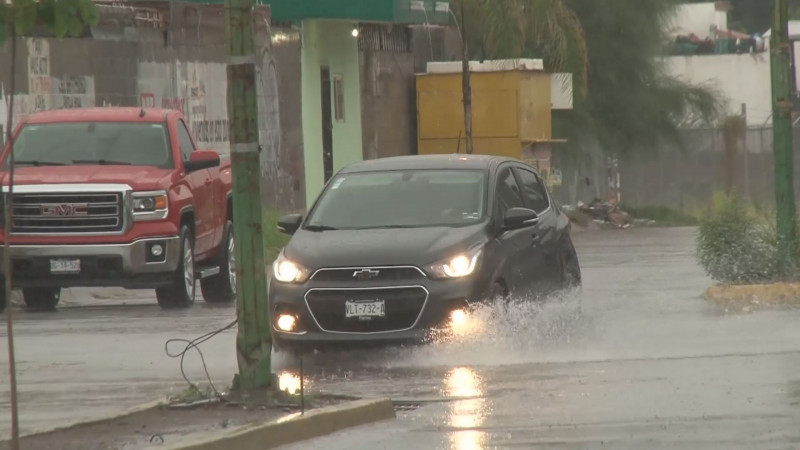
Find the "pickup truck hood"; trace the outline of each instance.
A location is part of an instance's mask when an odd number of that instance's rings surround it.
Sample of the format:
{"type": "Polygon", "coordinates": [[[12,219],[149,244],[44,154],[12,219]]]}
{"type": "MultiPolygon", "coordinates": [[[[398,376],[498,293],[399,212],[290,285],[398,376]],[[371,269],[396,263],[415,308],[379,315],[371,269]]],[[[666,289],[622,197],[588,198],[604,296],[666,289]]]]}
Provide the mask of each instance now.
{"type": "Polygon", "coordinates": [[[462,228],[438,227],[403,229],[344,230],[313,232],[301,229],[292,238],[285,250],[286,257],[294,260],[310,269],[329,267],[349,267],[407,265],[423,266],[454,255],[484,241],[486,234],[486,224],[480,224],[462,228]]]}
{"type": "MultiPolygon", "coordinates": [[[[14,185],[51,184],[93,184],[98,183],[121,184],[128,184],[134,189],[150,189],[162,183],[165,178],[169,177],[173,171],[149,166],[82,165],[72,165],[68,166],[25,166],[15,168],[14,179],[14,185]]],[[[9,172],[2,172],[2,186],[8,185],[9,172]]]]}

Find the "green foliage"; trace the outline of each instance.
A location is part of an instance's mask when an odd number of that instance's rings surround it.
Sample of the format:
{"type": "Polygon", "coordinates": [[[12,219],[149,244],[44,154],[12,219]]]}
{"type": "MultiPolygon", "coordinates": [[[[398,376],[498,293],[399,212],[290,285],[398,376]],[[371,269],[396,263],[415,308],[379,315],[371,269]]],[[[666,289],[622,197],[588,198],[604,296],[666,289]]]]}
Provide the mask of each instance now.
{"type": "MultiPolygon", "coordinates": [[[[554,136],[568,138],[570,150],[577,153],[586,142],[596,142],[609,153],[620,154],[654,151],[664,144],[683,144],[678,128],[688,123],[700,123],[713,120],[719,111],[718,95],[711,87],[690,85],[667,75],[659,57],[662,53],[666,27],[675,10],[676,0],[609,0],[603,1],[565,0],[580,21],[586,38],[590,71],[588,81],[588,96],[584,99],[576,97],[573,113],[554,115],[554,136]]],[[[576,84],[584,81],[576,79],[576,84]]]]}
{"type": "MultiPolygon", "coordinates": [[[[543,58],[550,70],[568,70],[582,73],[580,80],[586,80],[589,68],[585,37],[580,22],[564,0],[453,0],[451,3],[461,29],[466,36],[471,58],[479,60],[527,58],[543,58]]],[[[585,93],[585,85],[582,85],[581,93],[585,93]]]]}
{"type": "Polygon", "coordinates": [[[85,26],[95,24],[98,18],[98,12],[94,3],[90,0],[13,0],[10,5],[4,2],[0,3],[0,45],[4,42],[8,35],[12,21],[17,35],[27,35],[36,27],[43,26],[57,37],[74,36],[78,35],[84,30],[85,26]]]}
{"type": "Polygon", "coordinates": [[[716,194],[711,209],[701,223],[697,239],[697,255],[700,263],[708,275],[718,282],[734,284],[774,282],[786,278],[788,272],[781,269],[777,240],[774,228],[768,223],[758,219],[742,199],[734,195],[716,194]]]}
{"type": "Polygon", "coordinates": [[[280,252],[288,243],[290,236],[278,231],[277,224],[280,217],[280,212],[268,209],[264,214],[263,229],[263,237],[265,248],[265,261],[269,266],[275,260],[280,252]]]}
{"type": "Polygon", "coordinates": [[[664,206],[636,206],[622,205],[621,209],[629,214],[635,219],[646,219],[655,221],[657,226],[694,226],[699,224],[698,219],[691,215],[675,209],[664,206]]]}

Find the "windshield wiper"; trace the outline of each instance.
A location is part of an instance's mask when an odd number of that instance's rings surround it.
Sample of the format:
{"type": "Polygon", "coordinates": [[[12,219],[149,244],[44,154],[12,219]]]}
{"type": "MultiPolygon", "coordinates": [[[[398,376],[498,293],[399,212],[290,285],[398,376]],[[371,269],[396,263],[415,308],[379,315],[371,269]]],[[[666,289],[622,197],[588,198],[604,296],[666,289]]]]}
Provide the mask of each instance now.
{"type": "Polygon", "coordinates": [[[72,163],[75,164],[88,164],[109,165],[132,165],[129,162],[115,161],[100,159],[98,160],[73,160],[72,163]]]}
{"type": "Polygon", "coordinates": [[[378,226],[374,226],[354,228],[355,229],[359,230],[378,229],[408,229],[419,228],[419,226],[405,225],[382,225],[378,226]]]}
{"type": "Polygon", "coordinates": [[[324,225],[309,225],[305,227],[306,230],[314,232],[331,231],[338,230],[338,228],[324,225]]]}
{"type": "Polygon", "coordinates": [[[14,161],[15,165],[22,165],[43,166],[62,166],[67,164],[57,162],[53,162],[33,160],[23,160],[19,161],[14,161]]]}

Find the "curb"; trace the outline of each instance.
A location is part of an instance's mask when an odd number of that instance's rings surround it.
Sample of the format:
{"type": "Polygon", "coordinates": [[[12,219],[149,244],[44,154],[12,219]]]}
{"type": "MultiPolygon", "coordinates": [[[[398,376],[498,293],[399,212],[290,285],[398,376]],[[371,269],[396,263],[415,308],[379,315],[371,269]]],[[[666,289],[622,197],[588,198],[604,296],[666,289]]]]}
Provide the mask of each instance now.
{"type": "MultiPolygon", "coordinates": [[[[86,421],[78,421],[65,425],[60,425],[55,427],[47,428],[35,429],[20,436],[20,439],[35,436],[39,436],[59,432],[61,432],[80,427],[96,425],[124,418],[136,414],[159,408],[168,403],[167,398],[153,401],[132,407],[124,412],[86,421]]],[[[10,435],[7,439],[0,440],[0,443],[5,442],[10,439],[10,435]]]]}
{"type": "Polygon", "coordinates": [[[311,411],[303,415],[295,414],[272,423],[244,426],[225,433],[216,434],[190,443],[177,444],[168,448],[172,450],[209,450],[226,449],[249,450],[273,448],[331,434],[344,429],[380,421],[393,419],[396,417],[392,401],[387,399],[361,400],[311,411]]]}
{"type": "Polygon", "coordinates": [[[708,288],[704,295],[706,299],[722,307],[734,306],[745,307],[795,306],[800,305],[800,284],[794,283],[773,283],[771,284],[745,285],[716,285],[708,288]]]}

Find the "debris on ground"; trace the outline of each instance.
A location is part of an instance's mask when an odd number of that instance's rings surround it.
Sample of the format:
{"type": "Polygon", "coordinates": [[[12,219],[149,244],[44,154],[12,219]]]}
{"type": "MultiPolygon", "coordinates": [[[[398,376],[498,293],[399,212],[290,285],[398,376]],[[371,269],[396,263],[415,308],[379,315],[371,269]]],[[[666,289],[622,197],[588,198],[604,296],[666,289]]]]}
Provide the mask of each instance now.
{"type": "MultiPolygon", "coordinates": [[[[594,199],[589,205],[579,201],[575,207],[567,206],[563,207],[571,216],[582,215],[590,220],[597,225],[603,227],[611,226],[617,228],[629,228],[634,224],[634,220],[631,215],[622,210],[617,203],[603,202],[598,199],[594,199]]],[[[586,226],[582,223],[581,226],[586,226]]]]}

